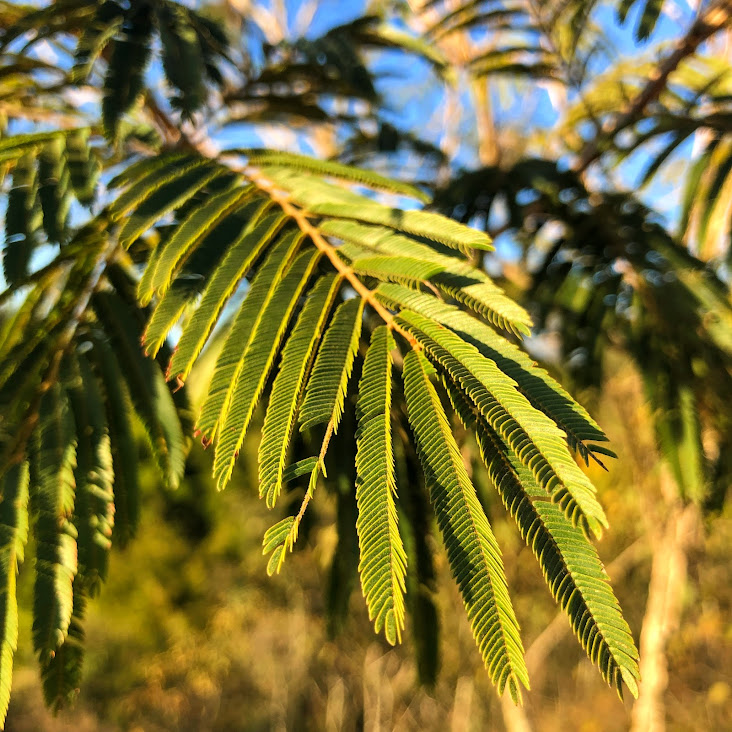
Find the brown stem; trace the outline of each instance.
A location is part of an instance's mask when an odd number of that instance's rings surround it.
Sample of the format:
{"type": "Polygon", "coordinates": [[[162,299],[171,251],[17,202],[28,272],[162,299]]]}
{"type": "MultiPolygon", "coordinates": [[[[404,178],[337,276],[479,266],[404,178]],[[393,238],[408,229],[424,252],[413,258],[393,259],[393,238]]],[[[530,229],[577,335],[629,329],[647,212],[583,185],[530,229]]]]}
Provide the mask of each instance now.
{"type": "Polygon", "coordinates": [[[666,87],[670,76],[684,59],[693,54],[701,44],[717,32],[728,25],[732,16],[732,0],[719,0],[697,18],[685,36],[678,41],[674,49],[658,66],[651,74],[649,81],[636,97],[628,102],[618,115],[606,121],[599,134],[586,144],[574,168],[575,172],[581,173],[604,153],[605,146],[611,142],[617,134],[639,120],[648,104],[656,100],[666,87]]]}
{"type": "Polygon", "coordinates": [[[323,252],[335,269],[373,310],[380,316],[389,329],[397,332],[407,340],[413,349],[420,350],[421,346],[413,335],[396,323],[394,315],[377,300],[373,292],[362,283],[352,268],[348,265],[338,256],[336,248],[328,242],[314,225],[310,221],[306,211],[298,208],[292,204],[287,193],[280,191],[274,183],[257,170],[249,168],[245,172],[247,178],[259,188],[268,194],[272,200],[280,206],[285,213],[295,221],[300,229],[309,236],[316,248],[323,252]]]}

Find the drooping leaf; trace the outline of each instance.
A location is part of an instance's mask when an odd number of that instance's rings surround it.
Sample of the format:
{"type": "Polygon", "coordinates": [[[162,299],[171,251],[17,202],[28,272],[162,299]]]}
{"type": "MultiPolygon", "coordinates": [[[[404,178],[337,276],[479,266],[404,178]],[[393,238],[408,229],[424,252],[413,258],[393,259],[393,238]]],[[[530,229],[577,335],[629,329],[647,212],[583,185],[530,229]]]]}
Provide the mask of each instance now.
{"type": "Polygon", "coordinates": [[[491,679],[501,695],[507,685],[513,699],[520,700],[520,685],[529,686],[518,625],[509,596],[499,548],[464,466],[439,398],[429,376],[429,367],[423,355],[410,351],[404,358],[404,389],[410,424],[415,436],[419,458],[424,472],[454,578],[459,586],[476,641],[491,679]]]}
{"type": "Polygon", "coordinates": [[[363,592],[376,633],[383,629],[387,641],[393,645],[400,642],[405,620],[405,605],[404,600],[407,559],[398,527],[398,515],[395,499],[396,491],[391,426],[392,385],[391,380],[392,365],[390,352],[395,346],[393,338],[384,325],[373,331],[370,345],[364,360],[357,405],[358,420],[356,466],[357,473],[356,496],[358,508],[357,527],[361,557],[359,567],[363,592]]]}
{"type": "Polygon", "coordinates": [[[283,351],[279,370],[273,384],[265,417],[259,451],[259,490],[269,507],[273,507],[281,491],[288,450],[307,376],[314,360],[314,351],[319,340],[334,300],[342,283],[338,277],[327,276],[320,279],[309,295],[283,351]]]}
{"type": "Polygon", "coordinates": [[[24,558],[24,550],[28,537],[28,493],[29,473],[27,461],[8,466],[5,471],[0,483],[1,496],[0,507],[0,728],[4,726],[10,698],[14,654],[17,650],[18,632],[18,611],[16,593],[16,577],[24,558]]]}
{"type": "Polygon", "coordinates": [[[67,637],[73,609],[73,582],[77,572],[77,533],[71,521],[75,498],[74,470],[76,463],[77,440],[73,418],[66,396],[60,386],[56,385],[41,401],[39,446],[36,461],[37,487],[31,494],[31,509],[35,518],[34,533],[36,544],[36,573],[33,612],[33,643],[43,670],[67,637]]]}

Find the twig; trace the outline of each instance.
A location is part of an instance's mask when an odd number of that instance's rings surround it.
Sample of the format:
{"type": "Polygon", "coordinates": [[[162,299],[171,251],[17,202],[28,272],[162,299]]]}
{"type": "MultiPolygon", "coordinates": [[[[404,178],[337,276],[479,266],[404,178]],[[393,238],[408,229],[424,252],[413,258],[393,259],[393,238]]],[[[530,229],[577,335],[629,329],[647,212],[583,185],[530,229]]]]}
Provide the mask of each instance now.
{"type": "Polygon", "coordinates": [[[413,335],[396,323],[394,315],[378,301],[373,292],[363,284],[351,267],[344,262],[337,254],[337,249],[325,239],[318,229],[309,220],[307,212],[294,206],[289,199],[289,195],[277,189],[276,185],[257,169],[247,168],[244,172],[247,178],[259,188],[268,194],[272,200],[280,206],[284,212],[296,222],[301,231],[308,235],[317,249],[324,253],[336,270],[360,296],[382,319],[389,329],[397,332],[406,339],[415,350],[421,350],[421,346],[413,335]]]}
{"type": "Polygon", "coordinates": [[[666,87],[670,76],[685,58],[693,54],[702,43],[729,24],[732,14],[732,0],[719,0],[697,18],[685,36],[677,42],[676,47],[658,66],[651,74],[649,81],[636,97],[626,104],[619,114],[605,122],[599,134],[587,143],[581,152],[578,161],[573,167],[575,172],[582,173],[596,160],[602,155],[607,145],[612,142],[616,135],[639,120],[648,104],[656,100],[666,87]]]}

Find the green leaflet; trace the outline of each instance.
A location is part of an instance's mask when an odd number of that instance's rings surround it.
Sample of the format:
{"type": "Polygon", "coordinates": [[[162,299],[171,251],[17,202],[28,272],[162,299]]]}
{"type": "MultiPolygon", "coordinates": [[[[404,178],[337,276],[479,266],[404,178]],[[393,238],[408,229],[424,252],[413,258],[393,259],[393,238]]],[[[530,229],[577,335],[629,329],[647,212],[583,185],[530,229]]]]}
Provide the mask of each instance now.
{"type": "Polygon", "coordinates": [[[34,593],[32,640],[42,668],[46,667],[53,655],[66,639],[73,609],[72,584],[77,571],[77,554],[76,531],[70,520],[74,505],[75,495],[74,469],[76,464],[76,438],[72,415],[64,393],[58,384],[42,398],[39,419],[40,432],[38,452],[36,458],[37,487],[31,494],[31,510],[35,517],[34,532],[36,543],[36,576],[34,593]]]}
{"type": "Polygon", "coordinates": [[[193,155],[189,152],[181,151],[172,151],[153,157],[143,157],[129,164],[109,181],[108,187],[110,190],[131,185],[151,173],[166,168],[174,169],[178,166],[201,160],[198,156],[193,155]]]}
{"type": "Polygon", "coordinates": [[[81,354],[73,366],[73,379],[67,389],[75,420],[77,433],[80,437],[77,448],[76,497],[73,521],[78,535],[78,572],[75,582],[81,585],[85,593],[95,595],[106,576],[114,520],[113,467],[113,457],[101,390],[85,356],[81,354]]]}
{"type": "Polygon", "coordinates": [[[77,575],[73,583],[73,608],[66,637],[42,671],[42,683],[44,699],[47,705],[55,712],[72,704],[76,698],[81,683],[84,654],[84,620],[87,598],[83,584],[77,575]]]}
{"type": "Polygon", "coordinates": [[[38,132],[14,135],[9,136],[0,140],[0,155],[10,153],[15,159],[21,156],[26,152],[31,152],[39,148],[45,143],[56,139],[59,135],[59,131],[53,131],[49,132],[38,132]]]}
{"type": "Polygon", "coordinates": [[[318,160],[308,156],[301,155],[274,150],[260,149],[240,149],[233,151],[246,156],[250,165],[261,167],[267,175],[270,166],[282,166],[293,170],[297,170],[325,177],[330,177],[362,184],[372,188],[398,193],[415,198],[425,203],[429,203],[430,197],[414,186],[382,176],[372,171],[343,164],[333,161],[318,160]]]}
{"type": "Polygon", "coordinates": [[[299,415],[301,431],[317,425],[333,422],[333,431],[336,432],[342,415],[345,398],[360,337],[363,318],[364,301],[360,298],[353,298],[339,305],[320,345],[299,415]]]}
{"type": "Polygon", "coordinates": [[[156,5],[156,13],[162,48],[162,61],[167,81],[179,92],[171,98],[172,105],[183,113],[184,118],[191,119],[193,114],[203,106],[206,94],[203,78],[204,63],[198,36],[189,19],[188,10],[176,3],[164,2],[156,5]]]}
{"type": "Polygon", "coordinates": [[[37,199],[37,179],[35,154],[29,153],[19,158],[13,171],[12,184],[8,194],[7,208],[5,216],[5,244],[3,252],[3,270],[5,278],[10,285],[17,283],[27,275],[31,254],[38,244],[37,233],[41,220],[37,199]]]}
{"type": "MultiPolygon", "coordinates": [[[[109,205],[109,214],[112,220],[119,220],[134,209],[138,209],[157,192],[185,176],[189,186],[182,190],[175,188],[171,189],[177,195],[171,196],[168,188],[162,202],[157,198],[153,201],[159,204],[157,208],[143,208],[139,216],[134,215],[129,218],[120,232],[120,242],[128,246],[164,213],[171,210],[199,190],[206,184],[225,171],[203,158],[189,158],[180,160],[181,156],[167,156],[158,157],[152,161],[146,160],[142,175],[135,178],[133,183],[109,205]]],[[[117,185],[126,182],[126,176],[117,185]]],[[[115,183],[116,179],[110,183],[110,187],[115,183]]],[[[131,176],[130,170],[124,173],[131,176]]]]}
{"type": "Polygon", "coordinates": [[[216,179],[223,178],[226,174],[225,169],[212,170],[210,166],[203,166],[197,165],[190,168],[182,175],[175,178],[161,187],[140,203],[129,215],[120,230],[119,237],[120,244],[125,247],[131,246],[144,232],[148,230],[169,213],[187,202],[205,186],[216,179]]]}
{"type": "Polygon", "coordinates": [[[139,519],[139,491],[137,466],[139,458],[132,421],[132,404],[117,358],[106,339],[93,334],[93,347],[89,355],[94,361],[102,386],[107,415],[107,425],[111,446],[114,481],[114,514],[113,541],[116,546],[124,547],[136,532],[139,519]]]}
{"type": "Polygon", "coordinates": [[[39,157],[39,166],[38,177],[39,187],[38,191],[43,217],[43,227],[49,241],[58,243],[64,241],[66,234],[66,225],[71,201],[70,192],[70,179],[68,170],[65,163],[63,138],[58,137],[44,147],[39,157]]]}
{"type": "Polygon", "coordinates": [[[529,686],[518,625],[509,596],[499,548],[464,466],[438,395],[428,376],[428,365],[421,354],[411,351],[405,356],[403,378],[409,421],[415,436],[419,458],[424,472],[453,575],[460,589],[476,642],[491,679],[501,695],[507,685],[513,699],[518,702],[521,694],[519,685],[529,686]]]}
{"type": "Polygon", "coordinates": [[[24,557],[24,550],[28,535],[28,499],[29,473],[27,461],[9,466],[5,471],[0,483],[1,498],[0,505],[0,727],[4,727],[10,697],[14,654],[17,650],[18,632],[18,613],[16,593],[16,576],[24,557]]]}
{"type": "Polygon", "coordinates": [[[290,319],[299,299],[305,288],[321,255],[318,251],[309,250],[301,253],[281,280],[266,305],[258,314],[256,330],[250,333],[246,351],[239,351],[240,359],[235,369],[235,380],[230,383],[223,407],[225,415],[214,455],[214,472],[219,488],[223,488],[230,478],[236,458],[250,423],[252,415],[261,395],[266,380],[273,365],[290,319]]]}
{"type": "Polygon", "coordinates": [[[636,28],[635,35],[636,41],[644,41],[648,39],[652,33],[660,16],[663,4],[663,0],[646,0],[638,26],[636,28]]]}
{"type": "Polygon", "coordinates": [[[585,441],[607,441],[606,435],[583,407],[574,400],[545,370],[541,368],[522,350],[499,335],[489,327],[455,307],[447,305],[432,297],[397,285],[380,285],[376,291],[377,299],[389,306],[413,310],[446,326],[473,345],[487,358],[491,359],[507,375],[516,382],[522,392],[536,408],[544,412],[565,431],[570,447],[578,449],[586,461],[595,446],[585,445],[585,441]]]}
{"type": "Polygon", "coordinates": [[[395,503],[396,487],[391,429],[391,375],[392,367],[390,351],[395,347],[393,337],[385,326],[379,326],[373,333],[364,362],[359,388],[359,396],[356,409],[358,417],[356,467],[357,472],[356,495],[358,514],[356,525],[359,539],[360,557],[359,569],[363,593],[377,633],[383,628],[387,641],[393,645],[401,641],[405,617],[404,593],[407,559],[399,532],[397,511],[395,503]]]}
{"type": "Polygon", "coordinates": [[[371,277],[383,281],[414,283],[430,280],[444,269],[440,265],[425,261],[406,257],[378,256],[368,256],[368,252],[358,252],[353,245],[344,244],[338,251],[351,259],[351,266],[357,274],[371,277]]]}
{"type": "Polygon", "coordinates": [[[251,283],[245,299],[236,316],[217,360],[206,398],[202,406],[196,427],[208,441],[212,440],[219,425],[224,421],[229,408],[233,388],[243,361],[242,357],[246,352],[270,301],[275,294],[279,283],[304,237],[301,232],[293,232],[282,237],[273,247],[251,283]]]}
{"type": "Polygon", "coordinates": [[[633,695],[637,697],[638,667],[638,653],[595,547],[578,528],[573,527],[559,508],[547,500],[544,491],[538,487],[530,471],[523,466],[503,440],[491,429],[459,391],[445,378],[445,384],[456,412],[467,429],[474,430],[482,458],[491,480],[506,508],[516,522],[522,537],[535,554],[552,595],[568,616],[570,623],[582,646],[599,669],[607,683],[614,685],[621,696],[623,679],[633,695]]]}
{"type": "Polygon", "coordinates": [[[165,380],[156,362],[144,356],[140,345],[141,330],[128,306],[115,292],[96,292],[92,299],[92,306],[110,339],[118,360],[125,365],[120,369],[135,409],[140,418],[157,464],[164,479],[170,487],[177,487],[184,471],[185,457],[185,443],[178,413],[165,380]]]}
{"type": "Polygon", "coordinates": [[[119,30],[122,24],[122,10],[116,2],[103,2],[98,8],[95,16],[84,28],[79,38],[74,54],[74,64],[71,71],[71,78],[74,83],[84,83],[91,72],[93,66],[108,43],[112,40],[119,30]]]}
{"type": "Polygon", "coordinates": [[[313,214],[343,219],[351,219],[363,222],[386,226],[398,231],[425,238],[464,252],[474,248],[489,251],[493,249],[490,239],[487,235],[435,213],[413,210],[403,210],[376,204],[365,197],[363,203],[354,204],[323,202],[314,206],[309,210],[313,214]]]}
{"type": "Polygon", "coordinates": [[[527,312],[510,298],[483,272],[464,260],[437,252],[429,246],[409,237],[384,227],[364,224],[355,221],[327,220],[318,227],[325,234],[391,257],[407,257],[432,263],[441,267],[430,276],[416,279],[429,279],[431,283],[447,294],[466,305],[499,327],[507,329],[519,335],[530,333],[531,320],[527,312]]]}
{"type": "Polygon", "coordinates": [[[118,134],[120,118],[134,105],[144,88],[146,71],[152,52],[152,35],[153,29],[151,11],[152,5],[147,3],[134,3],[123,24],[121,34],[114,40],[104,81],[104,94],[102,102],[102,118],[105,134],[111,140],[115,140],[118,134]]]}
{"type": "Polygon", "coordinates": [[[594,487],[572,459],[562,433],[548,417],[533,407],[516,388],[516,383],[499,370],[494,362],[482,356],[476,348],[461,339],[451,331],[422,316],[410,311],[402,311],[396,320],[411,331],[480,410],[490,424],[508,443],[524,465],[530,468],[539,483],[572,519],[573,523],[590,529],[598,536],[607,522],[603,511],[595,496],[594,487]]]}
{"type": "Polygon", "coordinates": [[[314,358],[314,351],[319,340],[334,300],[342,284],[339,277],[328,275],[319,280],[308,297],[292,332],[283,350],[279,370],[273,384],[265,417],[259,449],[259,492],[265,499],[268,507],[274,507],[282,488],[288,449],[306,379],[314,358]]]}
{"type": "Polygon", "coordinates": [[[90,152],[88,142],[90,133],[90,129],[79,129],[70,132],[66,137],[66,164],[69,174],[70,182],[78,201],[83,204],[89,204],[94,200],[96,185],[101,166],[98,161],[90,152]]]}
{"type": "MultiPolygon", "coordinates": [[[[260,219],[255,216],[251,222],[244,227],[239,237],[227,246],[226,253],[209,280],[198,307],[183,331],[170,363],[169,375],[173,377],[179,376],[183,380],[188,376],[195,360],[200,353],[225,304],[242,278],[265,249],[286,221],[286,217],[280,212],[274,212],[260,219]]],[[[265,202],[260,209],[268,207],[265,202]]]]}
{"type": "Polygon", "coordinates": [[[266,531],[263,540],[263,555],[272,552],[266,569],[269,576],[280,572],[288,551],[292,552],[298,537],[299,527],[306,508],[314,493],[322,466],[321,458],[315,458],[315,464],[311,471],[308,487],[305,498],[299,512],[296,516],[289,516],[279,522],[266,531]]]}
{"type": "Polygon", "coordinates": [[[302,476],[302,475],[309,474],[317,467],[319,461],[317,456],[312,456],[290,464],[286,468],[283,475],[283,483],[285,484],[302,476]]]}
{"type": "MultiPolygon", "coordinates": [[[[155,357],[166,342],[168,334],[180,319],[186,309],[200,292],[202,286],[201,278],[188,278],[181,276],[174,280],[164,297],[157,302],[143,333],[143,343],[146,355],[155,357]]],[[[153,261],[152,255],[149,261],[153,261]]]]}
{"type": "Polygon", "coordinates": [[[238,186],[213,196],[202,206],[194,209],[163,244],[161,251],[154,263],[155,268],[151,283],[153,290],[159,295],[163,295],[169,287],[179,265],[186,258],[208,230],[234,209],[250,192],[250,188],[238,186]]]}
{"type": "Polygon", "coordinates": [[[416,210],[403,210],[382,205],[369,198],[341,188],[324,183],[312,177],[299,175],[286,168],[281,169],[275,167],[267,169],[267,176],[292,195],[293,200],[314,215],[357,221],[389,227],[394,230],[440,243],[465,253],[475,248],[489,251],[493,249],[490,239],[486,234],[449,219],[439,214],[416,210]]]}
{"type": "MultiPolygon", "coordinates": [[[[143,341],[148,354],[157,355],[171,330],[188,306],[193,304],[196,299],[206,287],[208,282],[215,274],[227,251],[229,245],[240,238],[249,225],[253,225],[267,209],[261,199],[253,198],[247,202],[233,214],[224,218],[218,225],[208,231],[173,281],[163,297],[158,300],[145,329],[143,341]]],[[[144,299],[152,297],[153,292],[151,283],[156,261],[162,249],[161,245],[157,246],[150,255],[147,266],[138,285],[138,295],[145,293],[144,299]]]]}

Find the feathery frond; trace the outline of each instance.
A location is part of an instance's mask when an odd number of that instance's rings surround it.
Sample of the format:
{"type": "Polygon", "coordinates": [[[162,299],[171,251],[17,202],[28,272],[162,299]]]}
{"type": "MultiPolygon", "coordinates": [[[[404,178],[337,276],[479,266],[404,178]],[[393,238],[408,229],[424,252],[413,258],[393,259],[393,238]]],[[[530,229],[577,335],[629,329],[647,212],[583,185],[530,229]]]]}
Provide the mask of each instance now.
{"type": "Polygon", "coordinates": [[[491,679],[501,695],[507,685],[514,701],[520,700],[520,685],[529,686],[518,625],[509,596],[499,547],[467,474],[436,390],[430,380],[430,368],[422,355],[410,351],[404,359],[404,388],[410,424],[414,432],[421,463],[423,467],[453,575],[460,589],[478,646],[491,679]]]}
{"type": "Polygon", "coordinates": [[[259,450],[259,491],[270,508],[274,506],[281,491],[288,449],[306,379],[314,359],[314,351],[322,333],[328,315],[341,284],[338,277],[328,276],[319,280],[308,297],[296,324],[283,350],[280,367],[272,387],[265,418],[259,450]]]}
{"type": "Polygon", "coordinates": [[[364,362],[357,406],[358,421],[356,466],[357,474],[356,496],[358,507],[357,526],[361,556],[359,569],[364,596],[377,633],[383,629],[389,644],[400,642],[405,620],[404,594],[407,559],[399,532],[395,498],[396,490],[391,429],[391,351],[395,346],[393,337],[383,325],[374,331],[364,362]]]}
{"type": "Polygon", "coordinates": [[[522,537],[535,554],[553,596],[568,615],[572,628],[592,661],[598,666],[604,678],[622,694],[622,680],[636,697],[638,692],[638,656],[630,632],[611,589],[607,575],[594,547],[579,529],[573,526],[556,506],[547,500],[544,492],[506,444],[449,381],[445,380],[445,385],[456,412],[465,426],[474,432],[491,481],[518,527],[522,537]]]}
{"type": "Polygon", "coordinates": [[[24,558],[25,545],[28,538],[28,521],[29,471],[27,462],[20,462],[6,468],[0,486],[2,501],[0,501],[0,727],[4,725],[10,699],[11,684],[14,654],[17,650],[18,634],[18,610],[16,592],[16,577],[24,558]]]}
{"type": "Polygon", "coordinates": [[[537,481],[571,518],[573,525],[591,529],[598,536],[607,525],[607,520],[594,494],[594,488],[569,455],[563,434],[551,420],[534,408],[516,388],[516,383],[497,368],[495,363],[482,356],[476,348],[445,328],[415,313],[403,310],[398,318],[418,339],[429,353],[464,391],[490,424],[507,442],[523,464],[531,470],[537,481]]]}
{"type": "Polygon", "coordinates": [[[359,298],[352,298],[339,305],[324,336],[311,373],[299,415],[301,430],[308,429],[320,424],[333,423],[333,431],[337,432],[344,405],[347,389],[360,339],[363,318],[364,302],[359,298]]]}
{"type": "MultiPolygon", "coordinates": [[[[263,541],[268,573],[278,572],[292,551],[321,481],[336,498],[337,542],[327,602],[335,618],[344,618],[358,574],[373,628],[394,645],[412,622],[421,678],[433,682],[437,665],[433,515],[481,655],[495,686],[518,700],[528,681],[520,636],[498,546],[450,427],[446,390],[456,412],[477,439],[492,480],[589,656],[609,683],[636,691],[638,654],[587,533],[607,525],[593,487],[573,458],[609,454],[601,428],[514,342],[531,333],[532,319],[483,269],[483,253],[494,249],[490,236],[469,226],[483,199],[462,194],[484,180],[468,175],[451,193],[466,200],[461,222],[416,206],[429,202],[427,188],[339,162],[268,149],[235,148],[218,153],[199,132],[219,124],[279,120],[334,120],[350,126],[348,134],[378,137],[379,150],[391,152],[405,139],[416,152],[439,157],[437,146],[381,120],[379,86],[364,54],[370,49],[406,52],[426,60],[444,81],[454,76],[432,40],[484,29],[492,42],[465,62],[472,82],[489,74],[570,79],[569,65],[593,4],[565,3],[555,11],[546,4],[428,3],[441,16],[424,39],[371,15],[313,37],[262,46],[262,62],[250,67],[221,27],[184,3],[162,0],[133,3],[67,0],[52,7],[17,10],[3,27],[0,49],[14,83],[35,80],[6,117],[24,133],[37,110],[19,113],[35,89],[64,98],[47,120],[53,131],[10,134],[0,140],[0,171],[9,178],[3,267],[9,287],[0,297],[9,314],[0,325],[0,470],[0,712],[6,711],[17,632],[15,580],[27,531],[26,502],[30,504],[37,555],[32,635],[48,704],[57,709],[73,700],[82,674],[85,606],[105,580],[109,551],[134,536],[140,516],[138,430],[168,487],[176,488],[185,472],[190,416],[182,385],[214,363],[196,425],[204,446],[214,442],[213,471],[218,488],[228,485],[248,434],[258,423],[259,492],[270,509],[306,488],[298,509],[274,520],[263,541]],[[86,106],[69,102],[97,89],[101,115],[95,122],[86,106]],[[57,67],[38,58],[43,40],[65,57],[57,67]],[[568,19],[566,42],[547,30],[568,19]],[[223,104],[207,107],[216,86],[223,104]],[[159,76],[164,95],[147,83],[159,76]]],[[[701,456],[695,392],[660,430],[683,437],[690,456],[701,456]]],[[[708,182],[708,201],[720,199],[729,171],[721,153],[712,152],[717,171],[708,182]]],[[[712,301],[721,294],[697,269],[682,291],[712,301]]],[[[648,387],[654,404],[670,402],[684,388],[674,380],[648,387]]],[[[519,181],[495,171],[502,192],[532,187],[534,171],[525,169],[519,181]]],[[[725,323],[702,325],[714,342],[731,338],[725,323]]],[[[703,500],[698,470],[686,470],[690,493],[703,500]]],[[[668,261],[682,255],[669,245],[668,261]]]]}
{"type": "Polygon", "coordinates": [[[77,439],[68,400],[59,385],[45,395],[41,403],[40,420],[41,424],[37,455],[33,456],[32,480],[38,480],[38,489],[31,494],[31,509],[35,518],[34,531],[36,542],[36,579],[34,593],[33,643],[43,669],[47,669],[49,663],[67,637],[73,609],[73,582],[77,572],[77,532],[71,521],[75,497],[74,470],[76,466],[77,439]]]}

